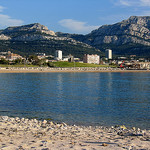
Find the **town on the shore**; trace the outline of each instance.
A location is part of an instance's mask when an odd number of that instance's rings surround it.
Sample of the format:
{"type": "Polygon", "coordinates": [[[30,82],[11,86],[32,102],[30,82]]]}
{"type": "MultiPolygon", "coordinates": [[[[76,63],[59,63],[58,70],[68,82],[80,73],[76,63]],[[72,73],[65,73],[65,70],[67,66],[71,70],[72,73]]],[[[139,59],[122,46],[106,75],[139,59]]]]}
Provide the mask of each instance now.
{"type": "Polygon", "coordinates": [[[70,54],[68,56],[64,56],[62,50],[56,50],[55,52],[55,56],[51,55],[47,55],[44,53],[36,53],[33,55],[29,55],[29,57],[22,57],[21,55],[13,53],[10,51],[4,52],[0,52],[0,64],[4,64],[13,65],[17,64],[32,65],[30,64],[34,65],[43,66],[54,67],[53,62],[75,62],[91,64],[104,65],[113,65],[119,68],[128,69],[144,69],[149,70],[150,68],[150,61],[147,59],[138,57],[135,55],[131,55],[127,57],[124,56],[118,57],[113,58],[113,54],[111,49],[106,49],[105,52],[105,57],[100,57],[99,55],[95,54],[84,54],[82,60],[81,58],[77,58],[70,54]]]}

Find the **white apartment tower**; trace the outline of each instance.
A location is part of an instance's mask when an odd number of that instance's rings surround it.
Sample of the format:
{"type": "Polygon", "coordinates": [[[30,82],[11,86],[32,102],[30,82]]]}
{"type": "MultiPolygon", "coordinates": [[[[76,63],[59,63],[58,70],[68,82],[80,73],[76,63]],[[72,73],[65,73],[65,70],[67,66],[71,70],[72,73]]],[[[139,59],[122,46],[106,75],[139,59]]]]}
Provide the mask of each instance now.
{"type": "Polygon", "coordinates": [[[55,53],[55,59],[58,60],[62,60],[62,51],[60,50],[56,50],[55,53]]]}
{"type": "Polygon", "coordinates": [[[105,56],[108,60],[111,59],[112,59],[112,50],[110,49],[106,49],[105,52],[105,56]]]}

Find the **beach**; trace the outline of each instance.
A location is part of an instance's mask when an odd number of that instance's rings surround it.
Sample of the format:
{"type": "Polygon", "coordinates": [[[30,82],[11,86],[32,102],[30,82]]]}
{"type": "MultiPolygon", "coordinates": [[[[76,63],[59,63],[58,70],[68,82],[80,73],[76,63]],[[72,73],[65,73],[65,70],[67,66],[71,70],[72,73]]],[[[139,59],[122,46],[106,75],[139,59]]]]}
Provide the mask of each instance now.
{"type": "Polygon", "coordinates": [[[97,150],[125,150],[123,149],[132,150],[150,150],[150,130],[143,130],[134,127],[129,129],[124,126],[125,125],[119,126],[106,127],[100,126],[84,126],[68,125],[64,123],[58,123],[50,121],[44,120],[31,119],[23,118],[19,118],[17,117],[13,118],[6,116],[0,116],[0,149],[3,150],[48,150],[97,150]]]}
{"type": "Polygon", "coordinates": [[[39,73],[56,72],[150,72],[150,70],[146,70],[130,69],[131,70],[127,69],[116,68],[112,68],[106,67],[108,68],[102,67],[73,67],[61,68],[57,68],[41,67],[0,67],[0,73],[39,73]]]}

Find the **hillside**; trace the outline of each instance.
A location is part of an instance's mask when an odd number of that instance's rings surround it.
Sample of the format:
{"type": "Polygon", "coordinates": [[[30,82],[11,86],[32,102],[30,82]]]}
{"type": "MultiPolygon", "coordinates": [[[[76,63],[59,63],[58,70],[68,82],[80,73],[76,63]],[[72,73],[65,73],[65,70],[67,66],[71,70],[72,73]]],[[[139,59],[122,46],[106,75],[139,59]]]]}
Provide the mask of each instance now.
{"type": "Polygon", "coordinates": [[[111,25],[106,25],[102,26],[96,30],[92,31],[90,34],[86,35],[84,40],[81,40],[84,42],[90,45],[103,50],[106,48],[110,48],[113,49],[114,53],[117,54],[128,54],[145,55],[149,55],[150,57],[150,18],[149,16],[139,17],[135,16],[131,16],[130,18],[121,22],[111,25]]]}
{"type": "Polygon", "coordinates": [[[126,55],[135,54],[137,55],[150,57],[150,17],[148,16],[140,17],[136,16],[132,16],[128,19],[112,25],[104,25],[84,36],[84,35],[67,34],[61,33],[55,33],[61,36],[61,35],[72,38],[76,40],[81,41],[90,45],[103,51],[108,48],[112,49],[114,54],[119,55],[126,55]]]}
{"type": "Polygon", "coordinates": [[[61,36],[57,36],[54,31],[50,31],[47,27],[37,23],[33,24],[15,27],[9,27],[5,29],[0,31],[0,51],[6,51],[11,50],[9,51],[15,52],[19,54],[26,55],[32,54],[40,52],[45,52],[43,53],[54,55],[55,50],[61,50],[63,51],[63,55],[66,55],[71,54],[77,57],[83,57],[83,54],[87,53],[96,54],[94,53],[100,54],[100,50],[96,49],[89,45],[75,40],[71,38],[61,36]]]}
{"type": "Polygon", "coordinates": [[[55,32],[50,30],[46,27],[38,23],[27,25],[16,27],[9,27],[3,30],[0,30],[0,51],[4,51],[11,50],[12,52],[16,52],[20,54],[31,54],[39,52],[45,52],[43,53],[54,55],[55,50],[59,49],[63,51],[63,55],[73,54],[76,57],[81,57],[82,59],[84,53],[95,54],[99,54],[102,56],[105,49],[109,48],[113,50],[113,54],[118,55],[135,55],[147,57],[150,57],[150,16],[131,16],[130,18],[117,23],[112,25],[104,25],[86,35],[76,34],[72,34],[59,32],[55,32]]]}

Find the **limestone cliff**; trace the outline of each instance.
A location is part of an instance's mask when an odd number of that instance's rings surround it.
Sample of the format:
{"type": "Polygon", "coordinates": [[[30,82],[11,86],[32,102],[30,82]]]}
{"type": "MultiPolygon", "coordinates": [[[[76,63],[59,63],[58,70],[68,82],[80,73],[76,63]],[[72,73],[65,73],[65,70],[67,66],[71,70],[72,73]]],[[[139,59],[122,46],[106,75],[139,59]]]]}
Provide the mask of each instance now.
{"type": "Polygon", "coordinates": [[[86,37],[84,41],[85,42],[93,46],[96,46],[102,44],[112,44],[119,45],[131,43],[135,43],[144,45],[149,46],[150,46],[150,17],[148,16],[143,16],[145,17],[139,16],[141,17],[135,16],[131,16],[130,18],[121,22],[111,25],[106,25],[102,26],[96,30],[92,31],[90,34],[86,35],[86,37]]]}

